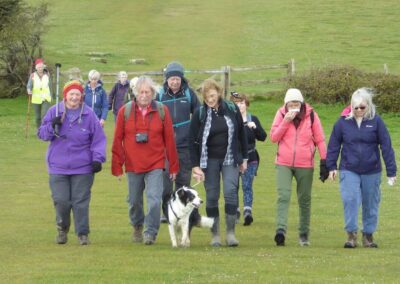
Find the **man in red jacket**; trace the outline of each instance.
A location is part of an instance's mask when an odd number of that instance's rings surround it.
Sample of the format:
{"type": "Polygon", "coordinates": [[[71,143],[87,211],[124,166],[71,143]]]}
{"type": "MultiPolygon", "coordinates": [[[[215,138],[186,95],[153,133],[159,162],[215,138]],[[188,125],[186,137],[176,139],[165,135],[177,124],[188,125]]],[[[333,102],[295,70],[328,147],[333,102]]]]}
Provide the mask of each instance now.
{"type": "Polygon", "coordinates": [[[120,179],[123,173],[122,165],[125,165],[129,187],[129,216],[134,229],[132,237],[134,242],[143,242],[147,245],[154,244],[160,225],[160,207],[163,189],[163,173],[166,157],[169,162],[170,179],[175,180],[179,167],[179,163],[174,138],[174,133],[171,118],[167,108],[153,100],[155,93],[154,82],[150,77],[142,76],[137,81],[134,92],[136,96],[135,101],[122,107],[118,112],[112,150],[112,174],[120,179]],[[143,206],[143,193],[146,188],[146,193],[148,212],[145,217],[143,206]],[[146,227],[142,236],[144,223],[146,227]],[[124,110],[130,106],[132,110],[124,110]]]}

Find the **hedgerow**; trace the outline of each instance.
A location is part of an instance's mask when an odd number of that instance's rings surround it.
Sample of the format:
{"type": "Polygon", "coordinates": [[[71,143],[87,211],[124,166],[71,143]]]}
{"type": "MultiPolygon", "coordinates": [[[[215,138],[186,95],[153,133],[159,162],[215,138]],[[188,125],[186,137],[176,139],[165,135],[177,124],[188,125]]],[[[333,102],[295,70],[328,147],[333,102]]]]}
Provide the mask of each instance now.
{"type": "Polygon", "coordinates": [[[340,103],[345,104],[349,103],[352,93],[357,89],[361,87],[367,87],[372,88],[375,94],[374,101],[380,112],[400,112],[400,76],[391,74],[377,73],[367,73],[350,66],[330,66],[326,67],[314,68],[303,75],[295,75],[290,77],[287,84],[287,88],[294,87],[300,89],[304,96],[307,100],[316,103],[331,104],[340,103]]]}

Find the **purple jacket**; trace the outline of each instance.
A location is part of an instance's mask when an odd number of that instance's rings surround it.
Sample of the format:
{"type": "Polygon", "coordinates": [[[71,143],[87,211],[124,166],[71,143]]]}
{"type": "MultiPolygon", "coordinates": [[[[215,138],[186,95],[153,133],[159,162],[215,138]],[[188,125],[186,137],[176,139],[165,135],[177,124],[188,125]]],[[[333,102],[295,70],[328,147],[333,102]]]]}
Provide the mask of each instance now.
{"type": "MultiPolygon", "coordinates": [[[[49,174],[61,174],[65,175],[84,174],[92,173],[92,162],[96,161],[104,163],[106,159],[106,137],[104,132],[95,113],[86,105],[84,104],[81,120],[78,118],[71,122],[64,121],[59,130],[60,137],[58,138],[54,135],[54,131],[52,127],[52,120],[56,115],[56,106],[52,106],[47,112],[39,129],[37,134],[39,138],[45,141],[50,141],[46,157],[49,174]]],[[[59,116],[62,116],[64,109],[64,102],[59,102],[59,116]]]]}
{"type": "Polygon", "coordinates": [[[116,115],[121,107],[125,104],[125,95],[128,93],[129,89],[129,81],[125,81],[123,85],[119,80],[114,86],[109,94],[108,101],[109,106],[109,110],[111,110],[112,109],[114,114],[116,115]]]}

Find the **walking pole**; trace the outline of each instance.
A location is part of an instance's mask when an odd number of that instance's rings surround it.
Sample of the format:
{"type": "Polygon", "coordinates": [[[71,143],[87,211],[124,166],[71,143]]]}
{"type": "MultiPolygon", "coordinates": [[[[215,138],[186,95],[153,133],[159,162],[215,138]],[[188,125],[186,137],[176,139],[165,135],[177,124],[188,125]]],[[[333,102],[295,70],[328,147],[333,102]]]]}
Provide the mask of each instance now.
{"type": "MultiPolygon", "coordinates": [[[[59,84],[60,70],[61,64],[59,63],[57,63],[55,64],[56,68],[56,117],[60,116],[59,115],[59,84]]],[[[55,125],[55,128],[54,133],[56,137],[59,137],[59,125],[55,125]]]]}
{"type": "Polygon", "coordinates": [[[26,140],[28,136],[29,125],[30,121],[30,113],[31,99],[31,95],[28,95],[28,102],[26,118],[25,136],[26,140]]]}

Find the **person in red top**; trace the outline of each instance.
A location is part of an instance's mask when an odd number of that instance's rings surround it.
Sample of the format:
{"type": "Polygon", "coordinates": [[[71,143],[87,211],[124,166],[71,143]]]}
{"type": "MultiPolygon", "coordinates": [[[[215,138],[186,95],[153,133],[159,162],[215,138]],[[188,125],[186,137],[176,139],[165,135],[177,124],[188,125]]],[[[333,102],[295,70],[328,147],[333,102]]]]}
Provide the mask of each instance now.
{"type": "Polygon", "coordinates": [[[175,143],[171,117],[166,107],[153,100],[156,91],[151,77],[141,76],[137,81],[134,92],[136,96],[135,100],[121,108],[118,112],[112,148],[112,174],[120,180],[123,173],[123,165],[127,174],[129,191],[129,215],[133,230],[132,238],[134,242],[143,242],[147,245],[153,244],[157,236],[160,224],[160,207],[163,189],[163,172],[166,158],[169,162],[170,179],[174,181],[179,170],[179,163],[175,143]],[[144,215],[143,200],[143,193],[146,188],[147,216],[144,215]],[[132,110],[124,110],[130,106],[132,110]],[[142,227],[146,225],[144,232],[142,227]]]}

